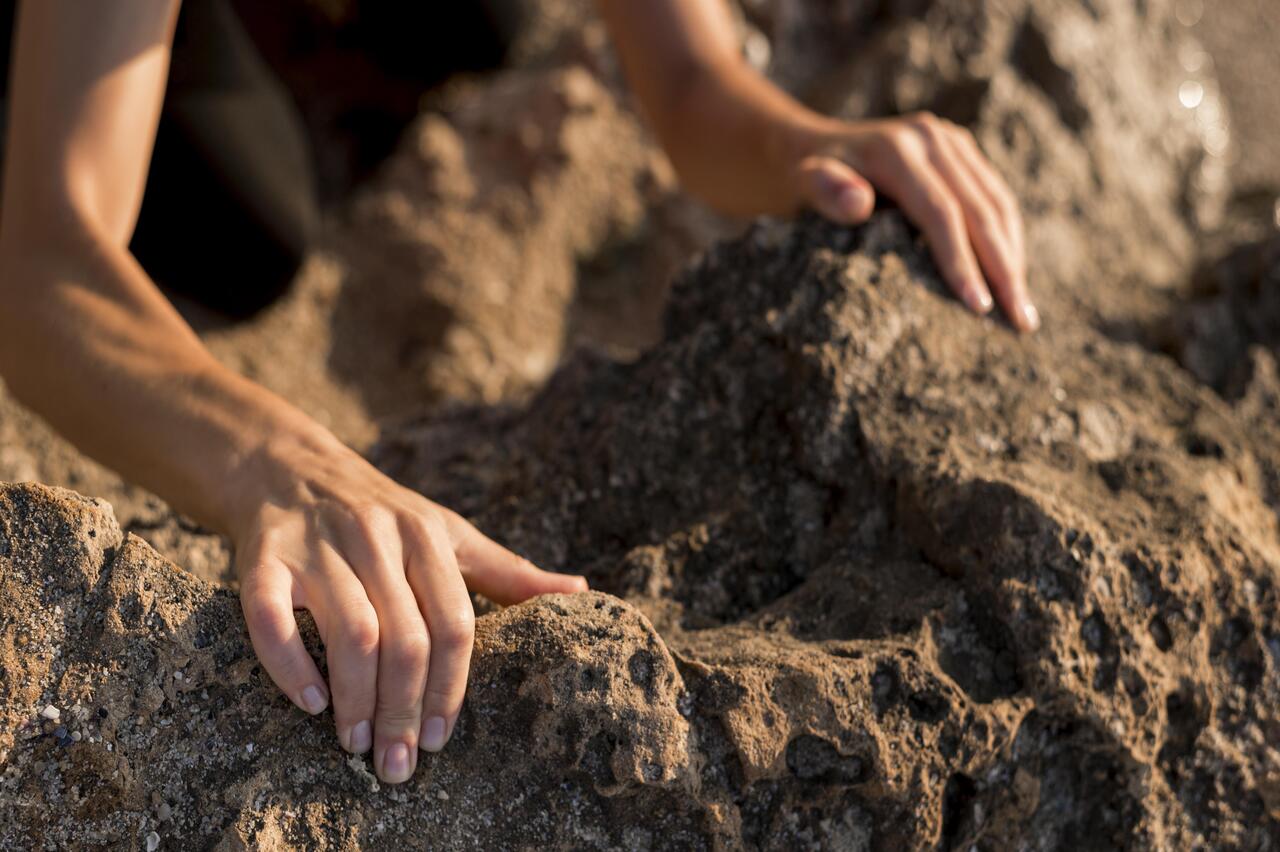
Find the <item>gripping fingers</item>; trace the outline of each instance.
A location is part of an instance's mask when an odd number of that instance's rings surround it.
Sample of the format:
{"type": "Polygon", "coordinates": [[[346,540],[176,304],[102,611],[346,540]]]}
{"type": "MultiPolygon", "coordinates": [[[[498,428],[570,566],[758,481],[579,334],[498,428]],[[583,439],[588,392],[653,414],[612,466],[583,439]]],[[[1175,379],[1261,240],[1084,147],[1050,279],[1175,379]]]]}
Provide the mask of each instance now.
{"type": "Polygon", "coordinates": [[[1030,298],[1027,285],[1023,225],[1020,213],[1011,192],[982,155],[971,134],[956,126],[950,135],[951,145],[958,167],[970,175],[973,183],[986,199],[991,209],[996,211],[1004,230],[1009,262],[1012,274],[1007,287],[997,289],[996,295],[1006,313],[1021,331],[1035,331],[1040,326],[1040,316],[1030,298]]]}
{"type": "Polygon", "coordinates": [[[465,692],[474,636],[474,610],[449,537],[443,523],[427,520],[408,519],[404,525],[404,540],[408,548],[406,554],[406,573],[425,617],[431,640],[431,654],[424,696],[419,744],[425,751],[440,751],[452,732],[465,692]]]}
{"type": "Polygon", "coordinates": [[[935,120],[931,125],[929,150],[930,162],[958,201],[964,217],[969,237],[991,289],[1010,317],[1020,327],[1026,323],[1029,304],[1026,300],[1024,275],[1017,261],[1004,217],[981,181],[960,156],[958,138],[962,132],[955,126],[935,120]]]}
{"type": "Polygon", "coordinates": [[[293,609],[293,576],[283,564],[267,559],[251,570],[243,573],[241,601],[251,641],[260,661],[272,679],[298,707],[313,715],[322,712],[328,704],[328,692],[317,668],[303,644],[293,609]]]}
{"type": "Polygon", "coordinates": [[[335,724],[341,746],[351,753],[362,754],[373,746],[373,723],[377,697],[377,679],[380,630],[377,615],[364,589],[351,569],[332,547],[322,543],[314,559],[321,571],[321,588],[316,590],[316,597],[326,602],[321,613],[316,613],[325,643],[333,697],[335,724]]]}
{"type": "Polygon", "coordinates": [[[988,287],[981,273],[968,236],[962,208],[947,183],[926,160],[909,167],[912,174],[897,176],[896,180],[902,188],[897,198],[907,214],[923,231],[945,280],[970,309],[979,314],[989,313],[994,304],[988,287]]]}
{"type": "Polygon", "coordinates": [[[380,778],[387,783],[403,783],[413,774],[417,761],[417,744],[421,721],[421,707],[426,680],[430,644],[426,626],[405,575],[402,550],[397,527],[389,511],[364,518],[351,526],[343,537],[344,552],[353,566],[377,615],[379,624],[379,643],[377,673],[377,695],[374,722],[374,765],[380,778]]]}

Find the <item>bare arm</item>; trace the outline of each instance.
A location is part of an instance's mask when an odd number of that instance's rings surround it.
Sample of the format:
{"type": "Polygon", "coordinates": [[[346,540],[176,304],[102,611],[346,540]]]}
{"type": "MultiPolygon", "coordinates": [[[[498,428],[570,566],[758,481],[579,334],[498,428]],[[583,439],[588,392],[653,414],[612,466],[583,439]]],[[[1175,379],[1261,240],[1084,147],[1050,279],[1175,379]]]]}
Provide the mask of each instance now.
{"type": "Polygon", "coordinates": [[[984,314],[993,307],[992,293],[1016,327],[1029,331],[1039,326],[1039,317],[1027,294],[1022,225],[1016,202],[967,131],[928,114],[862,122],[839,122],[808,110],[756,72],[742,58],[726,0],[597,0],[617,47],[628,78],[653,127],[686,186],[713,206],[735,215],[790,214],[807,205],[835,221],[852,224],[865,220],[873,209],[876,188],[893,198],[923,230],[944,278],[970,308],[984,314]]]}
{"type": "Polygon", "coordinates": [[[287,402],[219,365],[130,255],[127,247],[138,215],[164,90],[178,0],[41,0],[20,5],[0,230],[0,371],[13,393],[85,451],[234,539],[246,618],[256,650],[270,675],[299,707],[318,714],[332,698],[339,739],[351,751],[375,750],[375,766],[385,781],[402,782],[413,772],[418,747],[439,749],[452,731],[466,684],[474,619],[467,585],[505,603],[548,591],[571,591],[586,587],[581,579],[542,572],[482,536],[459,516],[391,482],[287,402]],[[324,682],[299,638],[293,607],[308,608],[316,618],[329,658],[330,684],[324,682]]]}

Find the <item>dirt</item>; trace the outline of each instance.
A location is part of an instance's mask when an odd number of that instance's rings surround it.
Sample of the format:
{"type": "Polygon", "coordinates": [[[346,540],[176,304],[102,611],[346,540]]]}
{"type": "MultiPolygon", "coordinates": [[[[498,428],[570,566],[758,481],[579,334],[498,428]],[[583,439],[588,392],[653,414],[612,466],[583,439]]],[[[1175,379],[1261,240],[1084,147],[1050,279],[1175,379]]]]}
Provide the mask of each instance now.
{"type": "Polygon", "coordinates": [[[596,23],[582,23],[573,2],[549,3],[511,70],[460,85],[408,135],[395,158],[336,221],[290,299],[244,327],[202,327],[216,353],[327,419],[390,474],[470,516],[483,530],[544,566],[586,573],[594,593],[537,600],[481,616],[467,703],[455,738],[402,788],[385,788],[337,747],[328,718],[309,719],[279,695],[251,656],[234,592],[216,587],[226,547],[67,448],[9,401],[0,408],[0,477],[66,484],[116,505],[37,485],[0,485],[0,847],[250,848],[1273,849],[1280,841],[1280,529],[1280,317],[1273,293],[1280,262],[1265,205],[1238,205],[1277,188],[1249,176],[1214,131],[1232,132],[1212,69],[1199,71],[1200,101],[1183,105],[1192,30],[1172,4],[1128,0],[880,3],[759,0],[742,14],[749,56],[804,98],[845,114],[930,108],[967,123],[1022,197],[1043,331],[1030,339],[966,313],[946,293],[916,233],[890,208],[859,229],[764,221],[705,253],[665,287],[680,259],[726,227],[682,201],[621,91],[596,23]]]}

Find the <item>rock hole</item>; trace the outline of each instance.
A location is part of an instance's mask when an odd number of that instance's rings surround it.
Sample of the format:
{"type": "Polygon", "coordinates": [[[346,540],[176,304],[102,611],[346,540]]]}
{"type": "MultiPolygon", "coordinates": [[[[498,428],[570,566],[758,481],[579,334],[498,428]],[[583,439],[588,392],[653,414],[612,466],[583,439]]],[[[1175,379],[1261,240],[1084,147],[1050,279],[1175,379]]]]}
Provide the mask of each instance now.
{"type": "Polygon", "coordinates": [[[856,784],[867,780],[869,773],[866,762],[861,757],[843,755],[829,742],[819,737],[806,734],[793,739],[788,745],[786,751],[786,763],[792,774],[801,781],[843,784],[856,784]]]}
{"type": "Polygon", "coordinates": [[[942,849],[953,849],[959,840],[964,827],[970,820],[974,800],[977,794],[977,787],[973,779],[962,773],[955,773],[949,779],[944,789],[942,808],[942,849]]]}
{"type": "Polygon", "coordinates": [[[632,681],[643,689],[650,698],[654,692],[654,680],[655,662],[653,654],[645,650],[639,650],[632,654],[628,661],[628,671],[632,681]]]}
{"type": "Polygon", "coordinates": [[[892,706],[898,702],[901,682],[900,676],[895,665],[890,662],[882,662],[878,666],[871,679],[873,705],[878,716],[883,714],[892,706]]]}
{"type": "Polygon", "coordinates": [[[951,708],[949,703],[943,695],[934,691],[919,691],[912,694],[907,701],[908,710],[911,716],[918,721],[930,724],[940,721],[951,708]]]}
{"type": "Polygon", "coordinates": [[[1155,645],[1160,651],[1165,652],[1169,651],[1173,643],[1173,638],[1169,627],[1163,616],[1158,614],[1153,616],[1149,624],[1149,632],[1155,645]]]}

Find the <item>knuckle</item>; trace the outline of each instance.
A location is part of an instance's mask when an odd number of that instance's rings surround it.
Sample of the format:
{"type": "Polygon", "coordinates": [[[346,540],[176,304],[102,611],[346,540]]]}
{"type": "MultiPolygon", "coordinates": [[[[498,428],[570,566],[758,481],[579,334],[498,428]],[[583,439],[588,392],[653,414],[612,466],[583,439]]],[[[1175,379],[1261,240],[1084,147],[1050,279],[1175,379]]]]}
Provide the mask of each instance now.
{"type": "Polygon", "coordinates": [[[930,217],[934,225],[951,230],[958,230],[963,228],[963,215],[958,202],[951,195],[941,192],[934,192],[927,197],[926,202],[930,217]]]}
{"type": "Polygon", "coordinates": [[[921,137],[917,130],[910,126],[896,124],[885,131],[885,138],[889,144],[890,151],[901,154],[918,150],[921,137]]]}
{"type": "Polygon", "coordinates": [[[885,168],[902,168],[909,159],[919,153],[920,138],[907,127],[896,123],[884,128],[871,139],[867,143],[865,156],[870,163],[885,168]]]}
{"type": "Polygon", "coordinates": [[[242,606],[246,622],[262,641],[280,643],[287,639],[288,630],[281,613],[271,600],[263,596],[254,594],[247,594],[242,597],[242,606]]]}
{"type": "Polygon", "coordinates": [[[416,727],[420,714],[420,708],[418,704],[408,701],[390,699],[380,694],[375,710],[378,727],[385,729],[402,729],[416,727]]]}
{"type": "Polygon", "coordinates": [[[350,647],[362,656],[368,656],[377,652],[380,638],[380,630],[376,615],[371,608],[365,608],[348,612],[344,617],[341,633],[343,641],[350,647]]]}
{"type": "Polygon", "coordinates": [[[394,668],[404,671],[413,671],[425,668],[429,654],[430,646],[430,641],[425,631],[403,631],[387,644],[384,653],[388,654],[388,661],[394,668]]]}
{"type": "Polygon", "coordinates": [[[366,502],[362,501],[348,505],[345,510],[350,519],[354,522],[363,536],[376,539],[381,531],[387,528],[388,522],[393,520],[392,512],[386,507],[376,502],[366,502]]]}
{"type": "Polygon", "coordinates": [[[435,513],[429,513],[419,518],[417,525],[423,546],[441,549],[447,548],[452,549],[449,533],[443,517],[435,513]]]}
{"type": "Polygon", "coordinates": [[[919,133],[929,140],[935,140],[943,130],[943,121],[930,111],[921,111],[912,115],[909,120],[910,125],[919,133]]]}
{"type": "Polygon", "coordinates": [[[474,612],[469,607],[456,613],[439,625],[432,625],[431,635],[437,648],[441,649],[456,650],[468,647],[474,641],[475,625],[474,612]]]}

